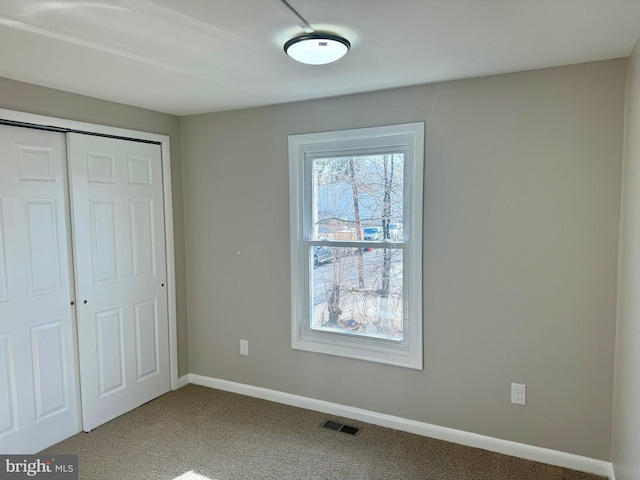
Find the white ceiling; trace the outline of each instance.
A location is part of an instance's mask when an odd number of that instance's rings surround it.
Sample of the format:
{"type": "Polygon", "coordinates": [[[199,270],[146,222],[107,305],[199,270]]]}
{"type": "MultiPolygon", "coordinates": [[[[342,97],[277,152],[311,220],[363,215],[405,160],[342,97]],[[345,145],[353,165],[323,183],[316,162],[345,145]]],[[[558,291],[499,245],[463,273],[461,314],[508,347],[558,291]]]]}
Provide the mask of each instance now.
{"type": "Polygon", "coordinates": [[[352,42],[351,52],[337,63],[321,66],[298,65],[283,53],[282,44],[291,37],[303,33],[294,15],[277,0],[0,0],[0,76],[178,115],[228,110],[440,81],[628,56],[640,34],[640,0],[288,0],[291,5],[317,30],[325,30],[344,35],[352,42]]]}

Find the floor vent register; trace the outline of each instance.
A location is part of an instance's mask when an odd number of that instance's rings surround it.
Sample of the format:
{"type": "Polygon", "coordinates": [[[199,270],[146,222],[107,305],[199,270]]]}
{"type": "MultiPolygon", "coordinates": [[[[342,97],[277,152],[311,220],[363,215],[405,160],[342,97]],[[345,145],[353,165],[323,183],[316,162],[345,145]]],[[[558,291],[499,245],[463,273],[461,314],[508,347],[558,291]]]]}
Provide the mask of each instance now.
{"type": "Polygon", "coordinates": [[[358,434],[361,429],[356,427],[347,425],[332,421],[328,420],[321,425],[322,429],[323,428],[340,432],[354,436],[358,434]]]}

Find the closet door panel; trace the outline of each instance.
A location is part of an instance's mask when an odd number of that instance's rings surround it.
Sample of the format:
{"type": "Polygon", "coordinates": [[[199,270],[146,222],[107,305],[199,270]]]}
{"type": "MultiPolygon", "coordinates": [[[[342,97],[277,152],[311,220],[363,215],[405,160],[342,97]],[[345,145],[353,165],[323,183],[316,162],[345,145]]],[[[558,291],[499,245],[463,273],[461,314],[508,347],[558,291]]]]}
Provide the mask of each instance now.
{"type": "Polygon", "coordinates": [[[78,301],[78,326],[82,395],[83,429],[88,431],[170,390],[168,322],[161,151],[159,145],[78,134],[68,134],[76,280],[78,301]]]}
{"type": "Polygon", "coordinates": [[[75,344],[75,328],[70,267],[69,223],[66,178],[66,151],[64,134],[39,130],[0,125],[0,452],[5,453],[34,453],[80,431],[75,344]]]}

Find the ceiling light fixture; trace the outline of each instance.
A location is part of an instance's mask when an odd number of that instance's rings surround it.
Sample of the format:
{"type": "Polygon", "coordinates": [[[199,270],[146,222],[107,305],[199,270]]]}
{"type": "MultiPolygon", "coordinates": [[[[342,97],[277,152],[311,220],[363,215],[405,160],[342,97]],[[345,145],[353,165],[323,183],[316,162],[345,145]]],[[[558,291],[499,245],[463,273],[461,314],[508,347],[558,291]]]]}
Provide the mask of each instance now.
{"type": "Polygon", "coordinates": [[[346,39],[335,34],[319,32],[316,32],[295,37],[289,40],[284,44],[284,50],[291,58],[302,63],[314,65],[328,64],[342,58],[350,49],[350,42],[346,39]]]}

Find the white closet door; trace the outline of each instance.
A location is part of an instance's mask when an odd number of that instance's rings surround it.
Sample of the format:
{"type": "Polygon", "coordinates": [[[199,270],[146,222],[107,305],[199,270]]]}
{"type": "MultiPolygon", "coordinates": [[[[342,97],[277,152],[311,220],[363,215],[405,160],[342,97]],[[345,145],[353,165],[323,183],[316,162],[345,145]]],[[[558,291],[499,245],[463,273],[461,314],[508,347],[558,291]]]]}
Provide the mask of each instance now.
{"type": "Polygon", "coordinates": [[[0,125],[0,453],[34,453],[80,431],[74,345],[75,341],[70,270],[68,206],[66,193],[65,134],[0,125]]]}
{"type": "Polygon", "coordinates": [[[67,134],[68,143],[76,281],[83,429],[88,431],[170,390],[169,349],[161,153],[159,145],[79,134],[67,134]]]}

